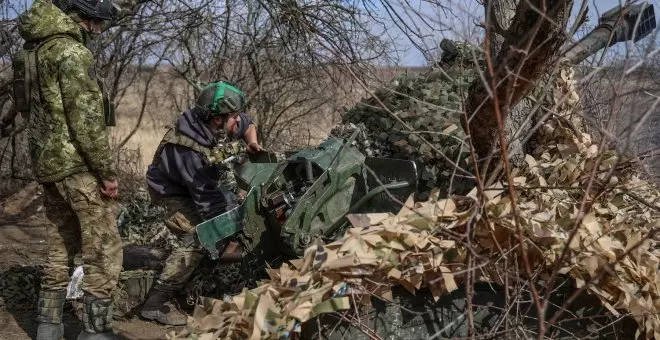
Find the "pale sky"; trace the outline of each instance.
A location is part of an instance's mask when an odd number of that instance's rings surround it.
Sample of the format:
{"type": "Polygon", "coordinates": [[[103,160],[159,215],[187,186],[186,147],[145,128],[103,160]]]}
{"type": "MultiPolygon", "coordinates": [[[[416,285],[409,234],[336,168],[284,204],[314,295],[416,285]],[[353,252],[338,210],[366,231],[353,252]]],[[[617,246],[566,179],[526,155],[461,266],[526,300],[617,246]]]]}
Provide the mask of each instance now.
{"type": "MultiPolygon", "coordinates": [[[[430,19],[434,18],[436,25],[440,26],[444,26],[445,31],[441,32],[433,32],[430,28],[425,31],[431,38],[418,39],[417,43],[425,42],[440,41],[442,37],[453,38],[457,35],[461,36],[460,31],[466,31],[465,27],[474,27],[473,22],[482,21],[483,9],[478,5],[476,0],[448,0],[441,2],[451,4],[456,17],[434,15],[435,9],[423,0],[393,0],[394,2],[398,1],[410,3],[412,7],[418,6],[417,9],[422,16],[430,19]]],[[[407,66],[422,66],[425,62],[423,55],[408,39],[394,39],[396,46],[400,49],[408,51],[400,53],[400,64],[407,66]]],[[[624,0],[587,0],[589,8],[588,15],[588,19],[583,27],[592,27],[598,23],[598,17],[608,10],[626,1],[624,0]]],[[[648,2],[654,4],[656,16],[660,17],[660,0],[652,0],[648,2]]],[[[582,0],[574,0],[574,5],[573,16],[577,13],[582,4],[582,0]]],[[[655,37],[649,36],[644,39],[658,39],[655,37]]],[[[574,21],[572,20],[569,23],[569,25],[574,21]]]]}
{"type": "MultiPolygon", "coordinates": [[[[432,0],[434,4],[439,2],[451,9],[446,13],[429,3],[430,0],[388,0],[388,2],[409,25],[411,29],[421,35],[415,35],[410,32],[406,36],[401,29],[393,26],[381,1],[375,0],[367,0],[363,2],[380,15],[387,27],[373,27],[373,31],[379,33],[385,32],[390,36],[389,41],[400,51],[398,57],[398,64],[405,66],[425,66],[425,59],[419,47],[425,50],[438,51],[437,45],[442,38],[463,38],[468,40],[470,34],[475,35],[478,31],[473,24],[482,21],[483,9],[476,0],[432,0]]],[[[589,7],[588,22],[582,27],[595,25],[600,15],[609,9],[620,4],[626,0],[587,0],[589,7]]],[[[24,6],[29,6],[33,0],[11,0],[13,4],[20,4],[24,6]]],[[[660,0],[650,0],[655,6],[656,16],[660,16],[660,0]]],[[[584,0],[574,0],[574,16],[584,0]]],[[[12,13],[3,13],[5,17],[13,17],[12,13]]],[[[657,39],[657,36],[650,37],[644,39],[657,39]]],[[[307,2],[315,0],[296,0],[303,2],[307,2]]]]}

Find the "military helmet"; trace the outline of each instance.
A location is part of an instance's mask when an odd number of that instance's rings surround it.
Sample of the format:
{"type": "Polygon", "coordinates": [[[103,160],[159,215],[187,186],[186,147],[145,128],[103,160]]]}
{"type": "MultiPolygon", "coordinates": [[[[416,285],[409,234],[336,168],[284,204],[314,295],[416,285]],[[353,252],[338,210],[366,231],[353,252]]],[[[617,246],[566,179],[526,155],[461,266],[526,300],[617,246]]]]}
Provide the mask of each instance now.
{"type": "Polygon", "coordinates": [[[246,108],[247,102],[244,93],[235,87],[225,82],[220,81],[212,83],[204,87],[198,97],[195,106],[203,111],[206,117],[207,118],[241,112],[246,108]]]}
{"type": "Polygon", "coordinates": [[[64,12],[71,10],[76,10],[85,17],[92,19],[110,21],[115,20],[119,12],[119,7],[110,0],[53,0],[53,4],[64,12]]]}

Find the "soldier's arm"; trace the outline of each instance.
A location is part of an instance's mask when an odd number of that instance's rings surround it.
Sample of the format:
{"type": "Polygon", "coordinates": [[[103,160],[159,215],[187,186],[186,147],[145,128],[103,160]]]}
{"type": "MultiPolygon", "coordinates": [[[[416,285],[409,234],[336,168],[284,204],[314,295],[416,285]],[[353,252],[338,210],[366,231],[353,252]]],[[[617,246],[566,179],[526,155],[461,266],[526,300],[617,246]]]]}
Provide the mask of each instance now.
{"type": "Polygon", "coordinates": [[[106,129],[101,90],[95,80],[90,75],[93,68],[93,59],[91,54],[83,45],[72,44],[66,48],[60,56],[59,69],[59,79],[63,105],[72,139],[79,151],[86,161],[91,172],[105,180],[116,179],[116,172],[106,129]]]}
{"type": "Polygon", "coordinates": [[[252,124],[250,124],[245,133],[243,138],[246,143],[246,144],[250,145],[252,143],[258,143],[257,132],[256,125],[252,124]]]}
{"type": "Polygon", "coordinates": [[[261,150],[261,148],[258,142],[257,129],[256,125],[250,116],[246,114],[241,113],[240,116],[241,119],[238,133],[240,138],[248,145],[248,151],[252,151],[255,152],[261,150]]]}

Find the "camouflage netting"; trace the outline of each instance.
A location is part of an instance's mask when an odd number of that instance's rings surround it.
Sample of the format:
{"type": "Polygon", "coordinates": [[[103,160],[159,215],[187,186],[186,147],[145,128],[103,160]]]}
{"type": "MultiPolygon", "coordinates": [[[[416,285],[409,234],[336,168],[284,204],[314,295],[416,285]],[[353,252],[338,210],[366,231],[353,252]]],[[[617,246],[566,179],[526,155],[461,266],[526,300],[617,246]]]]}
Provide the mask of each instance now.
{"type": "Polygon", "coordinates": [[[472,187],[460,180],[461,176],[470,175],[468,162],[469,148],[460,121],[468,88],[478,75],[477,68],[484,69],[483,53],[467,44],[455,43],[445,39],[441,45],[444,52],[442,59],[431,71],[415,75],[403,74],[396,78],[387,86],[378,89],[374,93],[343,114],[341,124],[332,130],[331,135],[339,137],[347,137],[357,125],[364,128],[366,135],[359,138],[358,146],[365,155],[379,157],[410,159],[423,166],[423,180],[428,187],[447,187],[454,176],[453,189],[459,193],[472,187]],[[464,171],[456,170],[454,165],[459,165],[464,171]]]}
{"type": "MultiPolygon", "coordinates": [[[[466,135],[460,123],[470,85],[485,68],[484,52],[467,44],[454,42],[445,39],[441,44],[444,56],[430,71],[414,75],[403,74],[394,79],[390,84],[379,89],[342,115],[342,122],[331,131],[331,136],[348,137],[357,127],[365,131],[358,136],[356,145],[366,156],[408,159],[416,161],[422,168],[421,189],[440,188],[451,188],[452,193],[464,194],[474,186],[474,182],[464,177],[473,175],[466,135]]],[[[521,165],[526,151],[530,152],[539,142],[535,135],[530,137],[516,130],[522,127],[522,131],[528,130],[549,113],[561,112],[577,104],[578,98],[573,81],[560,86],[554,81],[555,76],[546,75],[539,80],[539,85],[513,108],[510,120],[505,124],[509,145],[509,154],[514,164],[521,165]],[[567,85],[571,88],[569,92],[565,92],[567,85]],[[521,143],[524,138],[528,143],[521,143]]],[[[573,78],[573,71],[563,59],[559,64],[558,76],[563,79],[573,78]]],[[[577,116],[570,116],[571,122],[578,130],[584,130],[585,126],[577,116]]],[[[424,196],[417,199],[425,200],[424,196]]]]}
{"type": "Polygon", "coordinates": [[[407,202],[406,207],[396,217],[388,214],[354,215],[350,219],[353,226],[342,239],[328,245],[319,244],[308,249],[303,259],[269,272],[271,278],[254,290],[246,291],[226,301],[207,299],[197,309],[183,337],[192,333],[217,338],[279,338],[300,330],[300,324],[319,314],[349,309],[352,298],[358,303],[368,303],[372,295],[390,300],[392,286],[401,285],[412,293],[426,285],[436,298],[453,291],[465,280],[466,259],[470,252],[463,243],[455,241],[453,235],[461,235],[471,228],[475,231],[472,246],[475,256],[475,280],[503,284],[506,276],[525,278],[524,260],[529,261],[534,277],[548,279],[556,260],[564,250],[567,254],[559,264],[559,273],[571,276],[588,292],[596,295],[613,314],[630,313],[639,324],[639,334],[647,338],[660,337],[660,317],[657,312],[660,305],[660,250],[656,233],[660,225],[660,193],[657,188],[629,171],[615,169],[607,191],[595,197],[584,191],[592,169],[600,179],[618,163],[615,152],[603,150],[603,162],[596,164],[599,153],[587,135],[576,136],[569,130],[548,124],[544,129],[557,141],[540,154],[527,156],[527,164],[513,172],[517,203],[515,214],[509,196],[500,184],[487,188],[485,209],[481,210],[475,190],[465,196],[453,196],[448,199],[435,199],[422,203],[407,202]],[[516,234],[518,226],[523,234],[526,256],[521,258],[516,234]],[[579,207],[586,194],[594,204],[581,215],[579,207]],[[576,237],[569,238],[575,225],[576,237]]]}
{"type": "Polygon", "coordinates": [[[171,233],[164,223],[164,219],[165,213],[163,208],[151,202],[148,193],[144,190],[139,190],[126,199],[125,199],[117,219],[118,228],[121,236],[125,241],[135,245],[147,246],[168,249],[179,246],[181,244],[177,237],[171,233]]]}
{"type": "MultiPolygon", "coordinates": [[[[654,185],[640,178],[627,161],[613,151],[599,148],[588,135],[577,130],[570,114],[577,102],[571,68],[564,68],[552,82],[550,103],[557,110],[557,119],[546,122],[538,132],[537,147],[525,156],[522,165],[512,169],[511,178],[516,191],[508,192],[505,180],[488,187],[482,196],[474,187],[461,195],[445,196],[435,190],[427,202],[409,202],[396,216],[388,214],[351,215],[352,227],[342,239],[327,245],[319,243],[306,250],[304,258],[269,271],[270,278],[256,288],[223,300],[205,298],[197,308],[185,331],[170,338],[186,337],[251,339],[266,338],[287,338],[302,331],[302,324],[319,315],[341,311],[340,317],[350,320],[354,305],[369,305],[374,296],[387,300],[392,299],[392,287],[401,286],[413,293],[427,287],[435,299],[455,291],[472,274],[475,281],[505,285],[514,277],[517,284],[526,285],[526,279],[548,282],[554,269],[576,281],[576,292],[594,295],[615,316],[630,315],[638,325],[637,338],[660,338],[660,243],[656,233],[660,227],[660,193],[654,185]],[[473,237],[468,248],[462,239],[468,232],[473,237]],[[474,271],[467,268],[469,253],[472,257],[474,271]]],[[[385,112],[366,105],[377,99],[365,100],[361,109],[348,112],[344,121],[347,125],[334,131],[339,135],[352,128],[348,123],[364,124],[368,132],[357,143],[366,154],[405,158],[408,153],[438,174],[438,183],[445,181],[443,173],[448,163],[426,148],[400,125],[392,124],[385,112]],[[356,113],[363,116],[351,121],[356,113]]],[[[423,98],[444,107],[433,111],[407,96],[380,96],[398,117],[404,116],[416,128],[427,126],[429,131],[446,131],[442,134],[426,133],[437,145],[446,154],[462,159],[461,146],[462,132],[447,121],[459,108],[430,96],[423,98]],[[408,115],[411,110],[437,116],[437,123],[426,121],[426,116],[408,115]]],[[[441,77],[442,71],[432,71],[420,82],[403,82],[394,87],[399,91],[424,88],[432,74],[441,77]]],[[[441,82],[427,86],[439,96],[448,83],[441,82]]],[[[364,325],[356,325],[362,331],[375,335],[379,330],[365,330],[364,325]]],[[[503,329],[485,330],[493,334],[503,329]]]]}
{"type": "Polygon", "coordinates": [[[16,265],[0,271],[0,308],[4,307],[10,310],[27,310],[36,308],[39,288],[39,283],[44,269],[39,266],[20,266],[16,265]]]}

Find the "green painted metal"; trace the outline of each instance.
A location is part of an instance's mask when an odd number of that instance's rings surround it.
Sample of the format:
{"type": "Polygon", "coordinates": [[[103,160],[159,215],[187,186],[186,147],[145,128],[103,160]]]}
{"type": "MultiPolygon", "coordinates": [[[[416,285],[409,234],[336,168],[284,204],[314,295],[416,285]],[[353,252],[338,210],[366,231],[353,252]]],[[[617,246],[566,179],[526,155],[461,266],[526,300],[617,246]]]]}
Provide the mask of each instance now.
{"type": "Polygon", "coordinates": [[[243,219],[245,215],[246,208],[250,202],[255,201],[258,196],[258,192],[259,188],[254,188],[247,193],[245,203],[231,210],[212,219],[203,222],[196,226],[196,231],[199,241],[208,251],[211,258],[215,260],[219,258],[219,253],[216,247],[216,243],[221,240],[225,239],[237,233],[243,229],[243,219]]]}
{"type": "Polygon", "coordinates": [[[257,257],[257,261],[265,261],[281,255],[295,257],[303,255],[304,251],[317,237],[329,242],[342,235],[345,227],[345,217],[347,213],[362,212],[355,207],[364,207],[365,211],[397,212],[401,205],[392,201],[404,201],[415,192],[417,183],[417,169],[413,161],[366,158],[352,143],[357,133],[348,138],[330,138],[317,147],[300,150],[283,161],[274,163],[268,159],[249,162],[235,168],[234,173],[239,187],[249,190],[247,197],[239,207],[202,223],[196,226],[198,239],[214,260],[220,256],[216,248],[217,242],[240,233],[249,252],[257,257]]]}

